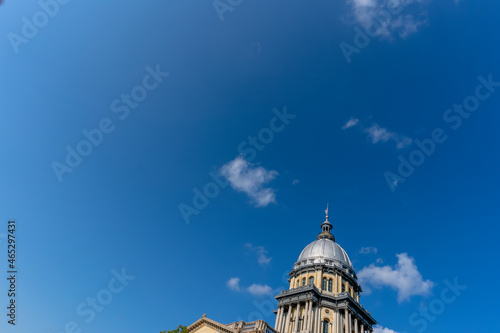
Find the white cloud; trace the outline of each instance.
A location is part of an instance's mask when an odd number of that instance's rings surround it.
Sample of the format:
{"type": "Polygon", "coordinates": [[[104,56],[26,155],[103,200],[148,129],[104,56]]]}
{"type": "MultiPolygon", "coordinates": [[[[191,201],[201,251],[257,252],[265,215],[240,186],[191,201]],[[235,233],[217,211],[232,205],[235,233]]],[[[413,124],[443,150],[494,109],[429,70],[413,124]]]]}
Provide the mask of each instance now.
{"type": "MultiPolygon", "coordinates": [[[[397,149],[401,149],[411,144],[412,143],[412,139],[408,137],[401,135],[391,131],[386,128],[382,127],[376,123],[367,128],[362,125],[359,125],[359,119],[355,118],[351,118],[347,123],[343,125],[342,129],[344,130],[358,125],[360,130],[367,134],[373,144],[381,142],[387,142],[392,139],[396,144],[397,149]]],[[[357,0],[360,1],[367,1],[365,0],[357,0]]]]}
{"type": "Polygon", "coordinates": [[[394,136],[386,129],[379,126],[379,125],[376,124],[366,129],[365,130],[365,131],[369,136],[374,144],[380,141],[385,142],[386,142],[394,136]]]}
{"type": "Polygon", "coordinates": [[[360,119],[354,118],[350,118],[350,119],[347,123],[343,125],[342,129],[344,130],[354,126],[358,124],[359,120],[360,119]]]}
{"type": "Polygon", "coordinates": [[[264,247],[260,246],[254,247],[252,244],[248,243],[244,245],[256,254],[257,254],[258,259],[258,263],[262,265],[268,264],[272,259],[273,258],[267,257],[268,250],[267,252],[264,247]]]}
{"type": "Polygon", "coordinates": [[[395,331],[385,327],[383,327],[379,325],[375,325],[373,328],[373,333],[399,333],[395,331]]]}
{"type": "Polygon", "coordinates": [[[414,258],[408,257],[407,253],[400,254],[397,254],[398,262],[395,268],[389,266],[377,267],[373,264],[364,268],[357,274],[361,284],[369,284],[376,288],[387,286],[397,291],[398,297],[398,303],[408,300],[414,295],[426,296],[430,294],[434,284],[432,281],[428,280],[424,281],[414,262],[414,258]]]}
{"type": "Polygon", "coordinates": [[[221,167],[221,173],[230,183],[232,188],[240,192],[245,192],[248,196],[257,207],[261,207],[269,205],[271,203],[276,203],[276,198],[275,189],[269,188],[265,188],[263,185],[274,179],[279,174],[273,170],[269,171],[262,167],[257,167],[245,160],[244,156],[240,156],[221,167]]]}
{"type": "Polygon", "coordinates": [[[392,38],[395,34],[404,39],[409,35],[417,32],[419,27],[426,24],[427,20],[423,10],[423,4],[424,0],[346,0],[352,9],[352,14],[356,22],[360,24],[369,35],[385,38],[392,38]]]}
{"type": "Polygon", "coordinates": [[[396,142],[396,147],[399,149],[406,147],[412,143],[412,139],[408,137],[400,135],[388,130],[389,129],[384,128],[377,124],[375,124],[370,127],[363,130],[367,133],[373,144],[380,142],[386,142],[392,140],[396,142]]]}
{"type": "Polygon", "coordinates": [[[239,283],[240,279],[236,277],[234,277],[227,281],[227,283],[226,283],[229,289],[236,291],[238,291],[240,290],[239,283]]]}
{"type": "Polygon", "coordinates": [[[294,181],[293,179],[292,185],[295,185],[299,183],[299,179],[295,179],[294,181]]]}
{"type": "Polygon", "coordinates": [[[273,289],[271,287],[267,285],[255,284],[255,283],[245,288],[240,288],[239,281],[240,283],[240,279],[236,277],[229,279],[226,283],[227,287],[232,290],[238,292],[242,291],[247,292],[254,296],[259,297],[270,295],[274,293],[273,289]]]}
{"type": "Polygon", "coordinates": [[[360,253],[364,254],[368,254],[372,253],[376,254],[378,250],[376,249],[378,248],[372,247],[362,247],[359,252],[360,253]]]}
{"type": "Polygon", "coordinates": [[[267,285],[253,284],[246,289],[250,294],[259,297],[267,295],[271,295],[273,292],[272,288],[269,286],[267,285]]]}
{"type": "Polygon", "coordinates": [[[377,258],[376,261],[376,263],[382,264],[383,263],[383,259],[381,258],[377,258]]]}

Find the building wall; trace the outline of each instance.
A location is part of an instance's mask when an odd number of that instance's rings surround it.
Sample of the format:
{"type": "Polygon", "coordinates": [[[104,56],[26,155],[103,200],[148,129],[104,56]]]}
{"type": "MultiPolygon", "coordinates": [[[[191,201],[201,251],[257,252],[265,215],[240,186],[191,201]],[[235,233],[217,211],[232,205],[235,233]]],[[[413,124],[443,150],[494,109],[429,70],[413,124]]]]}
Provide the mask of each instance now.
{"type": "Polygon", "coordinates": [[[325,290],[323,290],[322,285],[323,278],[331,279],[333,284],[332,289],[332,293],[338,293],[342,292],[342,284],[343,282],[346,291],[359,303],[359,293],[355,291],[353,287],[348,281],[342,280],[342,276],[338,274],[323,273],[322,269],[318,269],[313,272],[310,271],[301,273],[300,275],[291,278],[290,282],[289,289],[293,289],[299,287],[303,285],[303,279],[306,278],[306,285],[309,284],[309,278],[312,277],[314,278],[314,284],[320,291],[324,292],[328,292],[328,288],[325,290]]]}

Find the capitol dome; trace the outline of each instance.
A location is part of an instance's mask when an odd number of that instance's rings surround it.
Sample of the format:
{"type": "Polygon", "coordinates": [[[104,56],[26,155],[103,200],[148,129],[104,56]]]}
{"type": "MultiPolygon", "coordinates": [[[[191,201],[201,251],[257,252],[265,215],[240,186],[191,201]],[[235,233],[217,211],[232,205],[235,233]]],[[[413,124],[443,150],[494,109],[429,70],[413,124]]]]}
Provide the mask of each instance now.
{"type": "Polygon", "coordinates": [[[347,254],[343,248],[331,239],[326,238],[322,238],[315,241],[306,246],[301,253],[296,263],[325,263],[325,261],[335,261],[352,268],[352,264],[347,254]]]}
{"type": "Polygon", "coordinates": [[[349,257],[346,252],[336,241],[335,237],[332,233],[332,225],[329,221],[327,205],[325,221],[321,225],[321,231],[318,235],[316,240],[308,244],[301,252],[292,269],[288,274],[289,289],[276,296],[278,303],[277,316],[274,333],[373,333],[373,327],[377,322],[371,315],[360,303],[360,296],[362,289],[349,257]]]}
{"type": "Polygon", "coordinates": [[[313,266],[318,264],[333,267],[337,267],[350,273],[350,274],[355,275],[352,264],[345,250],[335,241],[335,237],[331,232],[332,226],[328,219],[328,214],[326,210],[326,220],[321,225],[322,232],[317,236],[317,240],[311,243],[304,248],[294,266],[294,269],[301,269],[307,267],[313,266]]]}

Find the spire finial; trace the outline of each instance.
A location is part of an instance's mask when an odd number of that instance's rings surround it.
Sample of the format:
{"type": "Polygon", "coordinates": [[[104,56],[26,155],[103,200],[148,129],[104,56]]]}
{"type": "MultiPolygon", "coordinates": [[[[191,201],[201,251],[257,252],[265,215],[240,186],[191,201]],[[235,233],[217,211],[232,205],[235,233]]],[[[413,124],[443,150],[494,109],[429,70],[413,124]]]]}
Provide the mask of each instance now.
{"type": "Polygon", "coordinates": [[[327,207],[325,211],[326,218],[324,222],[321,224],[322,232],[318,235],[317,240],[325,238],[333,240],[335,243],[335,238],[331,233],[332,228],[332,224],[329,221],[329,217],[328,213],[329,209],[329,205],[327,202],[327,207]]]}

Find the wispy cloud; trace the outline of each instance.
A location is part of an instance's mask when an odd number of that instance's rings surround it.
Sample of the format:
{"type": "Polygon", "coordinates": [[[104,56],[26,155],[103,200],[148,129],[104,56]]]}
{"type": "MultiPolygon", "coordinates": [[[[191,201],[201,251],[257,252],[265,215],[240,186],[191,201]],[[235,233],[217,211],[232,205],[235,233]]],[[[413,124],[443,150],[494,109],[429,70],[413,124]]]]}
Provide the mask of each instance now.
{"type": "Polygon", "coordinates": [[[423,6],[424,0],[347,0],[347,3],[351,6],[353,18],[367,31],[369,35],[384,38],[391,38],[398,35],[401,38],[405,38],[411,34],[416,33],[420,27],[427,23],[427,18],[423,6]]]}
{"type": "Polygon", "coordinates": [[[250,294],[257,297],[260,297],[273,294],[273,290],[270,286],[266,285],[256,284],[255,283],[245,288],[241,288],[239,284],[240,280],[239,278],[235,277],[230,279],[226,282],[227,287],[232,290],[235,291],[240,292],[240,291],[249,293],[250,294]]]}
{"type": "Polygon", "coordinates": [[[345,124],[344,124],[342,128],[343,130],[354,126],[358,124],[359,120],[360,119],[354,118],[350,118],[350,120],[345,124]]]}
{"type": "Polygon", "coordinates": [[[362,132],[366,133],[373,144],[376,144],[380,142],[384,143],[393,140],[396,144],[396,148],[401,149],[411,144],[413,140],[410,138],[403,135],[398,134],[383,127],[376,123],[375,123],[369,127],[365,127],[359,123],[359,119],[355,118],[351,118],[347,123],[342,126],[343,130],[353,127],[358,127],[362,132]]]}
{"type": "Polygon", "coordinates": [[[405,136],[402,136],[386,129],[377,124],[376,124],[364,130],[372,141],[373,145],[379,142],[386,142],[390,140],[394,140],[398,149],[404,148],[412,143],[412,139],[405,136]]]}
{"type": "Polygon", "coordinates": [[[267,254],[268,252],[264,247],[260,246],[255,246],[255,247],[250,243],[245,244],[245,246],[251,250],[253,252],[257,254],[258,262],[260,265],[264,265],[269,263],[272,259],[273,258],[268,257],[267,254]]]}
{"type": "MultiPolygon", "coordinates": [[[[395,268],[388,266],[377,267],[373,264],[368,267],[363,268],[358,275],[361,284],[369,284],[376,288],[381,288],[387,286],[397,291],[398,297],[398,303],[408,300],[414,295],[426,296],[430,294],[434,284],[432,281],[428,280],[424,281],[421,274],[418,270],[413,258],[409,257],[407,253],[403,253],[401,254],[397,254],[398,262],[395,268]]],[[[371,290],[367,289],[368,293],[371,290]]]]}
{"type": "Polygon", "coordinates": [[[385,327],[379,326],[381,325],[377,325],[373,327],[373,333],[399,333],[395,331],[385,327]]]}
{"type": "Polygon", "coordinates": [[[364,254],[368,254],[372,253],[376,254],[378,252],[377,248],[373,247],[362,247],[359,252],[359,253],[364,254]]]}
{"type": "Polygon", "coordinates": [[[236,291],[240,291],[239,283],[240,279],[236,277],[234,277],[227,281],[226,284],[227,285],[229,289],[236,291]]]}
{"type": "Polygon", "coordinates": [[[295,185],[299,183],[299,179],[295,179],[294,181],[293,179],[292,185],[295,185]]]}
{"type": "Polygon", "coordinates": [[[263,167],[259,167],[245,160],[244,156],[240,156],[221,167],[221,173],[230,183],[232,188],[247,195],[257,207],[263,207],[276,202],[276,198],[275,189],[269,188],[263,186],[278,176],[278,172],[271,170],[267,170],[263,167]]]}

